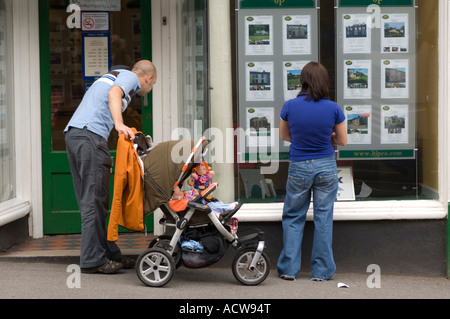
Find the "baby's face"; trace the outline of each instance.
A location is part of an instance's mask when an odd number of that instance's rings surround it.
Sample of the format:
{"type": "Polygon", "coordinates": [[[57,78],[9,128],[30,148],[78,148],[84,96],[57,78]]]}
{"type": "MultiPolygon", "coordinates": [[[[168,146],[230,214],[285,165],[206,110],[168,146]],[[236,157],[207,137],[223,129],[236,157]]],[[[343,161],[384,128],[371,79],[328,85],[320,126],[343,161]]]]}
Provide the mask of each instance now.
{"type": "Polygon", "coordinates": [[[197,170],[197,175],[203,175],[207,173],[207,171],[206,167],[202,165],[203,166],[200,166],[197,170]]]}

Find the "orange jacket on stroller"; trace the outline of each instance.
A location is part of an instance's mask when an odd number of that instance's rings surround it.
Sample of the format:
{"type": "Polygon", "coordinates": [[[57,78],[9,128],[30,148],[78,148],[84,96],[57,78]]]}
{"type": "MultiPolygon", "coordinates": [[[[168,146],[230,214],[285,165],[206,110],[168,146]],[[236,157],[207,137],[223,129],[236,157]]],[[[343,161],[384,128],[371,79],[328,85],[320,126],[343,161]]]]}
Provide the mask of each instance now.
{"type": "MultiPolygon", "coordinates": [[[[144,180],[143,169],[138,155],[135,149],[133,141],[126,141],[123,134],[119,139],[117,146],[116,165],[115,164],[114,187],[113,198],[108,228],[108,241],[118,241],[118,231],[119,225],[131,231],[144,231],[144,213],[143,209],[144,197],[144,180]]],[[[136,135],[138,132],[133,128],[133,131],[136,135]]]]}

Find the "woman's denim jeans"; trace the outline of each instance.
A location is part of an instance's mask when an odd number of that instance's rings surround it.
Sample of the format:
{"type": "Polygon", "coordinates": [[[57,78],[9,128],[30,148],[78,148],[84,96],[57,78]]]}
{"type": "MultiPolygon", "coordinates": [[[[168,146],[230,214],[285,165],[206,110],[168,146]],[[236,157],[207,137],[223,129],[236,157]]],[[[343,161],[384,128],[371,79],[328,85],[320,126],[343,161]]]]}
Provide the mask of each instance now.
{"type": "Polygon", "coordinates": [[[313,195],[314,219],[314,233],[311,263],[312,278],[327,280],[335,273],[336,269],[333,256],[332,247],[333,212],[338,186],[337,170],[335,156],[324,158],[290,163],[286,191],[282,222],[283,228],[283,240],[284,246],[278,261],[277,268],[280,275],[296,276],[300,270],[301,264],[301,248],[305,222],[311,199],[311,191],[313,195]]]}

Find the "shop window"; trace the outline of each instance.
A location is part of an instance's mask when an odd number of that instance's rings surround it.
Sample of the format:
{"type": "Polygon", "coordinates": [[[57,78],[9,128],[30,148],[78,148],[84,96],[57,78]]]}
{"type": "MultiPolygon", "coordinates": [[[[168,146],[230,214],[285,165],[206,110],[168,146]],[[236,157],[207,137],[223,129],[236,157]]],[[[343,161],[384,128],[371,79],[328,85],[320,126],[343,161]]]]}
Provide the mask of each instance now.
{"type": "Polygon", "coordinates": [[[294,97],[299,90],[299,74],[303,65],[310,61],[318,61],[325,65],[331,76],[331,99],[338,102],[345,114],[349,138],[348,146],[336,148],[341,185],[338,200],[346,201],[383,200],[414,200],[438,198],[438,110],[438,21],[437,16],[439,0],[387,0],[375,6],[373,1],[332,0],[310,1],[267,1],[237,0],[235,44],[237,49],[236,78],[238,96],[235,107],[236,126],[246,131],[245,140],[237,144],[238,162],[235,166],[236,197],[243,202],[283,202],[287,177],[289,146],[281,141],[277,133],[281,108],[286,100],[294,97]],[[273,167],[264,174],[264,168],[273,167]]]}
{"type": "MultiPolygon", "coordinates": [[[[98,77],[112,69],[131,69],[135,62],[141,59],[141,14],[140,1],[132,0],[115,1],[113,10],[105,12],[101,10],[96,16],[99,23],[108,23],[106,27],[93,32],[89,32],[89,25],[82,26],[84,21],[89,21],[89,16],[74,16],[86,11],[96,10],[95,5],[88,1],[83,2],[85,7],[74,7],[72,11],[68,10],[71,1],[50,0],[50,65],[51,87],[51,101],[52,151],[65,151],[64,129],[81,101],[85,92],[94,81],[98,77]],[[101,65],[96,62],[103,60],[101,65]],[[78,18],[79,24],[75,24],[78,18]]],[[[142,99],[134,98],[123,115],[125,124],[142,132],[142,111],[143,103],[142,99]]],[[[117,133],[113,128],[110,136],[109,143],[110,150],[115,150],[118,138],[117,133]]]]}
{"type": "Polygon", "coordinates": [[[196,138],[201,136],[209,126],[208,93],[208,49],[207,4],[207,0],[178,0],[177,4],[178,16],[177,18],[180,50],[178,50],[181,76],[179,80],[180,92],[179,108],[178,111],[180,128],[187,129],[191,135],[196,138]]]}
{"type": "Polygon", "coordinates": [[[14,136],[14,107],[12,95],[12,74],[13,70],[12,53],[12,18],[11,1],[0,0],[0,203],[14,198],[16,186],[15,181],[15,149],[14,145],[15,141],[14,136]]]}

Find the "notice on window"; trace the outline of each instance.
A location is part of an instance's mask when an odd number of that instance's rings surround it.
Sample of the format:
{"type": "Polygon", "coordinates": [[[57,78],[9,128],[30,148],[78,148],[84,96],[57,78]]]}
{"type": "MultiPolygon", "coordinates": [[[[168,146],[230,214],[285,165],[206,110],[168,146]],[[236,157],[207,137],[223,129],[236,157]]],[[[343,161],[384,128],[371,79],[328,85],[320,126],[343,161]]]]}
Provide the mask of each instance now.
{"type": "Polygon", "coordinates": [[[247,89],[246,91],[247,101],[274,101],[274,90],[273,86],[274,66],[273,62],[248,62],[246,68],[246,83],[247,89]]]}
{"type": "Polygon", "coordinates": [[[372,95],[372,65],[371,60],[345,60],[344,63],[344,99],[371,99],[372,95]]]}
{"type": "Polygon", "coordinates": [[[366,53],[371,53],[371,29],[367,23],[370,18],[370,14],[344,14],[343,17],[344,36],[343,43],[343,54],[366,53]]]}
{"type": "Polygon", "coordinates": [[[71,5],[72,4],[76,4],[80,7],[82,11],[121,11],[121,0],[70,0],[71,5]]]}
{"type": "Polygon", "coordinates": [[[344,108],[344,113],[346,117],[346,124],[348,136],[348,143],[349,145],[353,144],[357,145],[364,144],[372,144],[372,105],[349,105],[344,108]]]}
{"type": "Polygon", "coordinates": [[[246,27],[245,39],[246,43],[246,55],[273,55],[274,50],[273,47],[273,16],[248,16],[245,21],[246,27]]]}
{"type": "Polygon", "coordinates": [[[107,32],[110,30],[109,21],[109,12],[82,12],[81,15],[82,27],[82,31],[85,32],[107,32]]]}
{"type": "Polygon", "coordinates": [[[311,16],[307,15],[297,15],[295,16],[283,16],[283,51],[284,55],[311,55],[311,16]]]}
{"type": "Polygon", "coordinates": [[[287,61],[288,62],[284,62],[283,68],[283,72],[284,96],[285,101],[296,98],[299,93],[300,93],[301,89],[300,77],[302,70],[306,64],[307,64],[311,61],[295,61],[291,62],[287,61]]]}
{"type": "Polygon", "coordinates": [[[110,61],[109,56],[109,35],[97,35],[95,36],[83,36],[84,46],[84,56],[83,75],[85,79],[90,78],[96,78],[101,76],[109,71],[109,65],[110,61]]]}
{"type": "Polygon", "coordinates": [[[409,98],[409,62],[406,58],[402,60],[382,60],[381,65],[381,98],[409,98]]]}
{"type": "Polygon", "coordinates": [[[409,128],[409,120],[408,116],[409,112],[409,108],[408,105],[383,105],[381,112],[382,115],[381,119],[382,123],[381,128],[381,144],[408,144],[409,128]]]}
{"type": "Polygon", "coordinates": [[[386,53],[409,53],[409,39],[408,22],[409,18],[408,14],[383,14],[382,17],[382,29],[381,46],[382,44],[381,52],[386,53]]]}
{"type": "Polygon", "coordinates": [[[246,111],[247,139],[247,146],[252,147],[268,147],[274,145],[274,138],[272,130],[274,129],[274,108],[268,107],[256,107],[254,108],[247,108],[246,111]]]}

